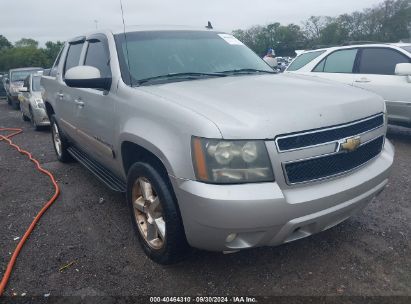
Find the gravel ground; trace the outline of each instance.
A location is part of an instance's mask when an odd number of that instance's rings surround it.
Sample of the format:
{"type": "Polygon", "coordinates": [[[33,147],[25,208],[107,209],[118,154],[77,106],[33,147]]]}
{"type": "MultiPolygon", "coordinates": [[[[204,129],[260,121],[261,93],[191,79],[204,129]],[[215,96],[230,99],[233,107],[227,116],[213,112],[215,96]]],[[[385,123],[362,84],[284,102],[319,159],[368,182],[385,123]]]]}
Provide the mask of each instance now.
{"type": "MultiPolygon", "coordinates": [[[[21,253],[5,295],[20,295],[25,293],[31,296],[58,295],[192,295],[283,295],[327,296],[333,295],[390,296],[394,295],[411,296],[411,131],[403,128],[390,128],[389,136],[396,148],[396,158],[393,172],[388,188],[361,213],[332,229],[302,240],[273,248],[260,248],[229,255],[196,251],[185,261],[180,264],[166,267],[157,265],[147,259],[137,243],[123,196],[110,191],[91,174],[77,163],[67,165],[57,162],[52,146],[49,130],[34,132],[29,124],[22,121],[20,113],[11,109],[4,100],[0,102],[0,127],[21,127],[25,132],[14,138],[15,142],[31,152],[47,168],[54,173],[61,187],[62,194],[38,225],[21,253]]],[[[12,251],[17,244],[16,237],[21,237],[33,217],[53,192],[47,177],[35,171],[33,165],[24,157],[4,143],[0,142],[0,273],[3,273],[12,251]]]]}

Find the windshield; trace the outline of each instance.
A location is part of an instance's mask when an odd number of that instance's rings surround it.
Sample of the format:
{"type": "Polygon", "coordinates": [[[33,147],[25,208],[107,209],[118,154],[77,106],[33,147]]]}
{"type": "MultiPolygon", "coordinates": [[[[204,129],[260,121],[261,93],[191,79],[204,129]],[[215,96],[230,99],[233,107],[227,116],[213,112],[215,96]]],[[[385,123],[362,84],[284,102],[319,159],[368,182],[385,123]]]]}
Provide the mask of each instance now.
{"type": "MultiPolygon", "coordinates": [[[[228,71],[246,70],[250,73],[254,70],[270,73],[274,72],[268,65],[253,52],[238,40],[231,35],[213,32],[199,31],[152,31],[148,32],[134,32],[126,34],[127,44],[122,33],[115,36],[123,80],[130,85],[138,83],[142,80],[160,76],[176,74],[180,75],[185,74],[200,75],[212,77],[217,75],[211,75],[228,71]],[[129,71],[127,64],[127,58],[129,58],[129,71]]],[[[174,77],[168,81],[175,81],[174,77]]]]}
{"type": "Polygon", "coordinates": [[[26,77],[35,72],[37,71],[35,70],[24,70],[22,71],[16,71],[11,73],[11,81],[13,82],[20,81],[24,81],[26,77]]]}
{"type": "Polygon", "coordinates": [[[311,52],[304,53],[297,57],[290,65],[287,70],[288,71],[296,71],[302,68],[312,61],[325,52],[324,49],[323,51],[319,51],[311,52]]]}
{"type": "Polygon", "coordinates": [[[403,46],[402,48],[408,52],[411,53],[411,46],[403,46]]]}
{"type": "Polygon", "coordinates": [[[40,84],[41,76],[33,76],[32,81],[32,91],[41,91],[41,86],[40,84]]]}

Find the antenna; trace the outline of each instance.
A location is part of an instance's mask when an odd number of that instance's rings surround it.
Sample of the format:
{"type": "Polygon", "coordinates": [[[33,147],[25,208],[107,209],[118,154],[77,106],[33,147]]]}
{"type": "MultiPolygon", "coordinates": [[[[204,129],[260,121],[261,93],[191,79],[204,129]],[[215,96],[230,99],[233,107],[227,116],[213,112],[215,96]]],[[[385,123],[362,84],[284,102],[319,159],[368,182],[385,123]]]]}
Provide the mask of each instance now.
{"type": "Polygon", "coordinates": [[[127,60],[127,64],[129,75],[129,79],[131,87],[133,86],[132,83],[132,79],[130,70],[129,59],[128,43],[127,39],[126,28],[125,24],[124,13],[123,9],[122,0],[118,0],[120,1],[121,15],[122,15],[123,29],[125,40],[126,46],[127,60]]]}

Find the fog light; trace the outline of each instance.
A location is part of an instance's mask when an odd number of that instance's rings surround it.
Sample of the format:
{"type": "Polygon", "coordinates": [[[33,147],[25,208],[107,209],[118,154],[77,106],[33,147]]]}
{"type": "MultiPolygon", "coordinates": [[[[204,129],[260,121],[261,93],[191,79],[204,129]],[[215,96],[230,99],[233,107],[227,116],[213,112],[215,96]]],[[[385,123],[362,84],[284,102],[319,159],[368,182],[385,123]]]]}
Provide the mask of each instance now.
{"type": "Polygon", "coordinates": [[[226,242],[229,243],[233,241],[237,236],[237,235],[236,233],[232,233],[228,235],[226,239],[226,242]]]}

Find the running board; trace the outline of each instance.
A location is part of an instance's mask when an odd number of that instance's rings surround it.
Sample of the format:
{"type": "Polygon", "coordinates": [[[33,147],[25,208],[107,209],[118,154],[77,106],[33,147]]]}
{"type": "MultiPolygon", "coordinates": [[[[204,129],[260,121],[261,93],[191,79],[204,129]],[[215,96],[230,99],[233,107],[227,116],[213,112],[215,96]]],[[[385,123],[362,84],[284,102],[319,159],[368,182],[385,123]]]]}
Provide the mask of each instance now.
{"type": "Polygon", "coordinates": [[[116,192],[120,192],[125,193],[126,191],[126,184],[120,179],[114,175],[107,169],[102,165],[88,156],[85,152],[73,146],[72,146],[67,149],[71,156],[75,159],[91,172],[107,186],[112,190],[116,192]]]}

